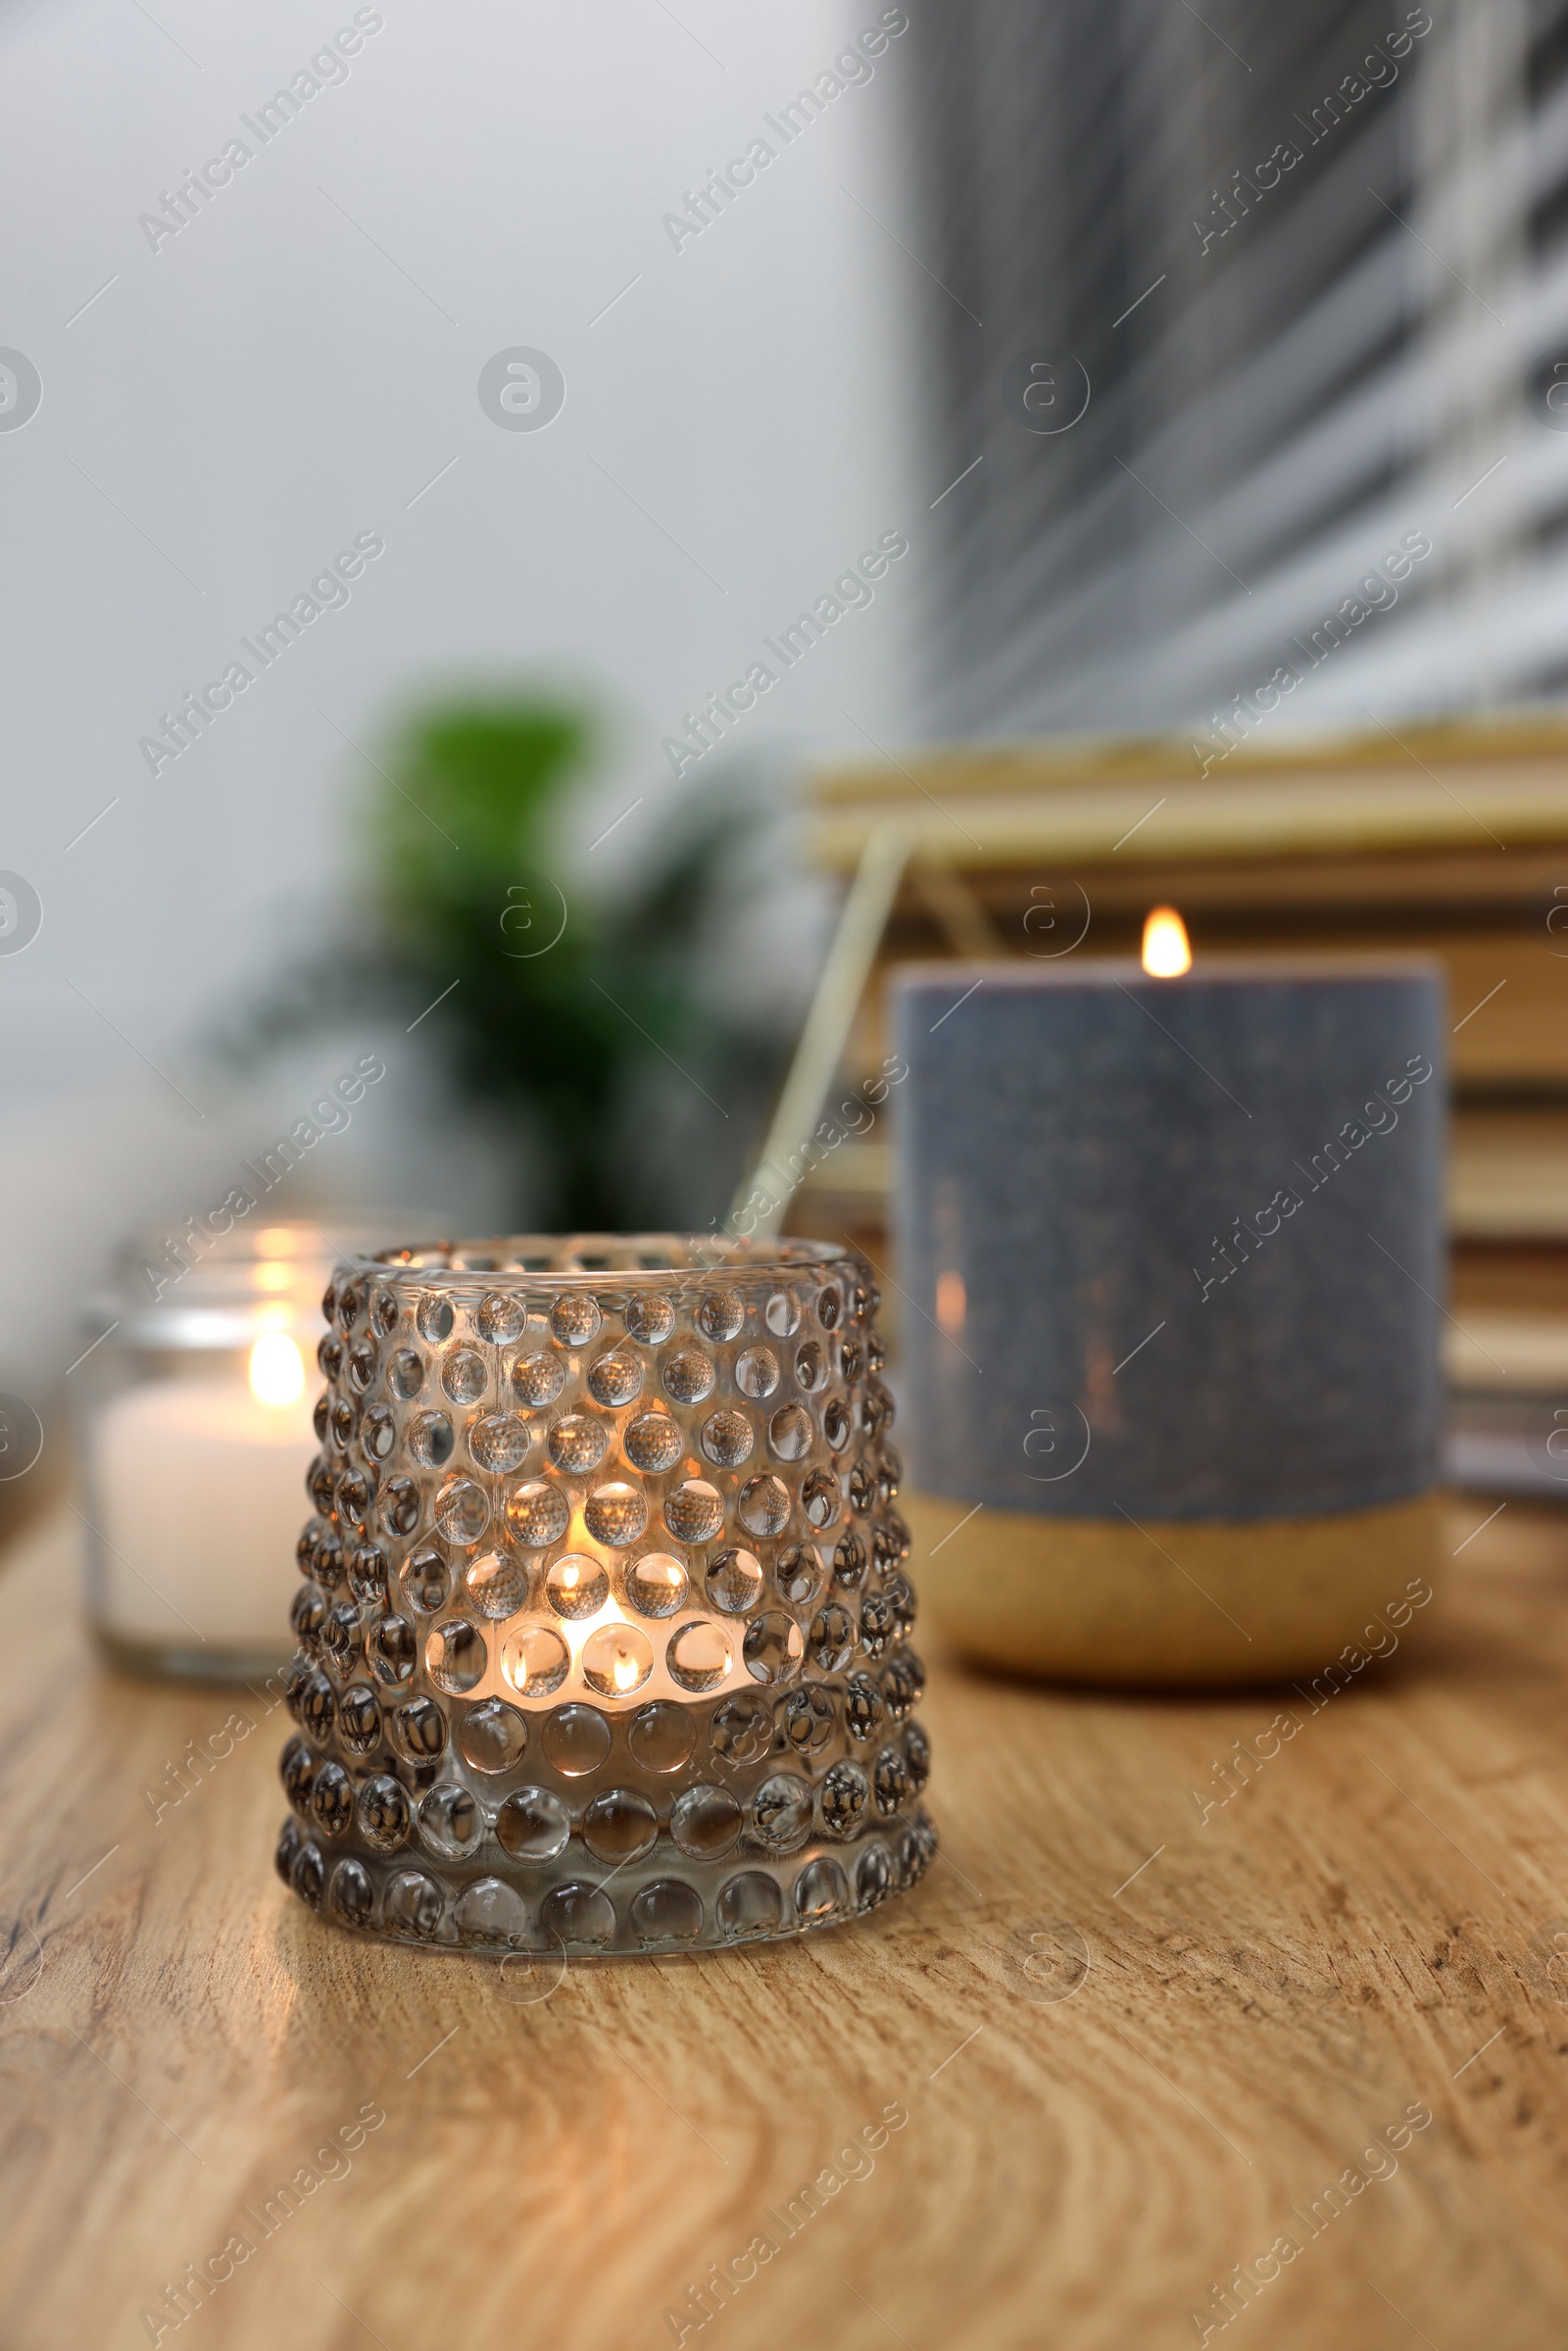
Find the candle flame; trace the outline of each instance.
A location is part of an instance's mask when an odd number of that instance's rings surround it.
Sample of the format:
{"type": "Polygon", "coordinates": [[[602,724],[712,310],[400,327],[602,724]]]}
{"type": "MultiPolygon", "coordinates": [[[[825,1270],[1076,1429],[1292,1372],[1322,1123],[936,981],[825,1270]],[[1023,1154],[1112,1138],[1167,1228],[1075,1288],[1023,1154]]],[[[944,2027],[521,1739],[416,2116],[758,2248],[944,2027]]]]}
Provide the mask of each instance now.
{"type": "Polygon", "coordinates": [[[265,1405],[283,1407],[296,1402],[302,1394],[305,1383],[304,1363],[297,1344],[287,1333],[273,1330],[266,1333],[256,1341],[249,1357],[249,1378],[252,1391],[257,1399],[265,1405]]]}
{"type": "Polygon", "coordinates": [[[605,1616],[583,1641],[577,1659],[588,1688],[608,1697],[621,1697],[641,1688],[652,1670],[653,1654],[649,1640],[640,1630],[621,1619],[611,1600],[605,1616]]]}
{"type": "Polygon", "coordinates": [[[1144,928],[1142,950],[1142,968],[1151,976],[1170,977],[1182,975],[1191,969],[1193,957],[1186,928],[1179,913],[1173,907],[1159,906],[1149,912],[1144,928]]]}

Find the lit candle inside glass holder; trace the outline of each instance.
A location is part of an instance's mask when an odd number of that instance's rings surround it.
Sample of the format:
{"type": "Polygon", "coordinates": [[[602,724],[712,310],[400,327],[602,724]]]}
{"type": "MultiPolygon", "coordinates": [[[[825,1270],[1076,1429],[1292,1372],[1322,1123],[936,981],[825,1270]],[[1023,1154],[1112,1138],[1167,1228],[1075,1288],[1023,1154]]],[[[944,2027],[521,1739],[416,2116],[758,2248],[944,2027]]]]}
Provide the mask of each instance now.
{"type": "Polygon", "coordinates": [[[100,1642],[116,1660],[139,1669],[252,1681],[285,1664],[289,1648],[281,1622],[295,1585],[299,1495],[318,1439],[308,1370],[323,1329],[319,1300],[334,1261],[332,1241],[314,1225],[233,1223],[229,1231],[144,1240],[123,1252],[113,1292],[90,1311],[90,1345],[74,1373],[90,1607],[100,1642]]]}
{"type": "Polygon", "coordinates": [[[103,1533],[106,1622],[126,1642],[212,1647],[216,1671],[230,1657],[277,1658],[279,1611],[291,1589],[300,1484],[313,1450],[314,1435],[300,1342],[288,1329],[273,1328],[255,1341],[241,1371],[226,1362],[130,1388],[106,1405],[95,1430],[93,1523],[103,1533]]]}
{"type": "Polygon", "coordinates": [[[312,1468],[287,1699],[299,1727],[281,1761],[292,1809],[276,1857],[290,1886],[340,1924],[395,1937],[495,1951],[701,1948],[834,1926],[916,1883],[936,1846],[922,1804],[930,1748],[913,1713],[925,1677],[907,1641],[914,1615],[875,1306],[868,1269],[850,1252],[810,1242],[744,1244],[655,1239],[508,1240],[357,1259],[331,1285],[323,1450],[312,1468]]]}

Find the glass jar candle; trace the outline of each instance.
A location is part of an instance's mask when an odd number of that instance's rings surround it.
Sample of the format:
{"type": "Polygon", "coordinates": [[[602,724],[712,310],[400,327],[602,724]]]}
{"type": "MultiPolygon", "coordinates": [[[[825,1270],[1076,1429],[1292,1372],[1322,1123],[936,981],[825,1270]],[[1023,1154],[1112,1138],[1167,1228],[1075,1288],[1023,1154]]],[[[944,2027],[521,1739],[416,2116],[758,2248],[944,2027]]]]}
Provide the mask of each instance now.
{"type": "Polygon", "coordinates": [[[287,1664],[287,1624],[303,1481],[315,1452],[315,1354],[322,1326],[320,1299],[343,1238],[303,1222],[241,1227],[172,1253],[166,1239],[127,1246],[119,1258],[112,1290],[90,1307],[82,1331],[95,1342],[74,1374],[90,1614],[100,1645],[115,1662],[138,1670],[213,1679],[255,1679],[287,1664]]]}
{"type": "Polygon", "coordinates": [[[498,1241],[359,1258],[340,1267],[326,1295],[324,1442],[312,1469],[286,1699],[298,1727],[281,1760],[291,1809],[276,1853],[286,1883],[338,1924],[406,1941],[499,1951],[612,1951],[721,1945],[835,1924],[914,1884],[936,1846],[921,1797],[930,1754],[914,1710],[925,1680],[908,1639],[914,1616],[872,1284],[865,1264],[845,1249],[808,1242],[750,1244],[658,1238],[498,1241]]]}

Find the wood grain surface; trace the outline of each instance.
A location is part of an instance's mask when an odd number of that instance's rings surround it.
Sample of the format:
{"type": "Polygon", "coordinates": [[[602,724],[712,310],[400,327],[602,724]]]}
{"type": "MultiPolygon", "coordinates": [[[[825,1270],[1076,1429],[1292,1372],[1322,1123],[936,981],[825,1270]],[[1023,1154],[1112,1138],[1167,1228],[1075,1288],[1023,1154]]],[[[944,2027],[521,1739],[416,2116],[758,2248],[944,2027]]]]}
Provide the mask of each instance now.
{"type": "Polygon", "coordinates": [[[33,1535],[0,1578],[4,1865],[0,1892],[0,2341],[7,2351],[108,2351],[155,2340],[257,2351],[515,2351],[715,2345],[1154,2351],[1200,2341],[1335,2350],[1534,2351],[1568,2339],[1568,1519],[1514,1504],[1469,1541],[1493,1503],[1456,1501],[1450,1588],[1410,1626],[1397,1654],[1312,1708],[1295,1691],[1145,1699],[1035,1689],[934,1664],[928,1706],[944,1854],[912,1898],[808,1942],[699,1958],[571,1964],[560,1980],[368,1943],[318,1922],[271,1874],[284,1717],[247,1694],[140,1686],[95,1665],[76,1626],[74,1543],[57,1527],[33,1535]],[[178,2326],[169,2290],[211,2262],[222,2278],[178,2326]],[[1216,1764],[1251,1752],[1228,1802],[1216,1764]],[[1228,2325],[1212,2294],[1243,2264],[1228,2325]]]}

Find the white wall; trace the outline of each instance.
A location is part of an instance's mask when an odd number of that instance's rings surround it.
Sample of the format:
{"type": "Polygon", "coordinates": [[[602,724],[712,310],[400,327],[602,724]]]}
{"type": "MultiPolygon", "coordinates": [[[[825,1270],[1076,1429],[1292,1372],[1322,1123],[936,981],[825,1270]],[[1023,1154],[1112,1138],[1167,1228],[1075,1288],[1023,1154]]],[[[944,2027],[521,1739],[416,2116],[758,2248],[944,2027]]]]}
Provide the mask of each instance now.
{"type": "MultiPolygon", "coordinates": [[[[727,681],[879,531],[905,529],[912,555],[749,715],[735,742],[802,750],[900,734],[928,503],[903,322],[918,274],[878,220],[907,237],[901,207],[899,41],[702,234],[674,250],[661,219],[881,12],[811,0],[780,12],[695,0],[589,0],[570,8],[477,0],[447,8],[391,0],[348,71],[264,147],[241,124],[355,14],[332,0],[56,0],[0,17],[0,340],[35,364],[44,395],[30,422],[0,435],[0,630],[8,659],[0,763],[0,867],[22,871],[43,899],[43,930],[24,954],[0,956],[0,1226],[8,1265],[0,1378],[36,1393],[74,1353],[68,1314],[112,1235],[148,1217],[177,1216],[336,1064],[327,1042],[255,1091],[221,1083],[190,1049],[218,1014],[334,921],[355,879],[349,817],[367,772],[326,719],[368,746],[405,698],[455,678],[527,672],[609,688],[621,719],[612,762],[580,814],[585,839],[641,793],[611,853],[630,858],[676,790],[659,745],[699,695],[727,681]],[[151,776],[137,743],[362,530],[382,535],[386,554],[180,758],[151,776]],[[501,431],[475,396],[483,362],[513,344],[544,348],[565,372],[565,408],[544,432],[501,431]],[[236,134],[257,152],[198,217],[153,251],[137,217],[236,134]]],[[[316,1195],[411,1192],[483,1209],[484,1175],[411,1128],[423,1097],[411,1046],[355,1136],[321,1153],[316,1195]]]]}

